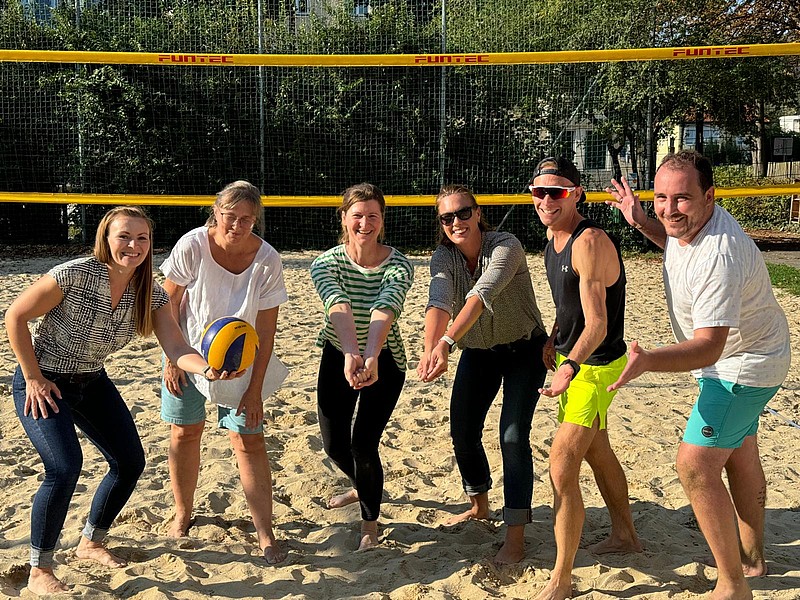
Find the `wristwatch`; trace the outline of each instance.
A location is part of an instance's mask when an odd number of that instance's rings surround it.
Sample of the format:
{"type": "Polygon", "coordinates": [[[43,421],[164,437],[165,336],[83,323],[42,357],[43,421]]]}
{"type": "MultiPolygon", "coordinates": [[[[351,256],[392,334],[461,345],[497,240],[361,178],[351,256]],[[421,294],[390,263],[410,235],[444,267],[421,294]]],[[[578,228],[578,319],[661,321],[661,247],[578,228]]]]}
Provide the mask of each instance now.
{"type": "Polygon", "coordinates": [[[573,360],[567,358],[562,361],[559,367],[565,364],[569,366],[573,369],[573,373],[571,379],[572,381],[576,377],[580,370],[580,365],[573,360]]]}
{"type": "Polygon", "coordinates": [[[440,341],[445,341],[447,344],[449,353],[453,353],[452,352],[456,344],[455,340],[454,340],[450,337],[446,335],[443,335],[440,339],[440,341]]]}

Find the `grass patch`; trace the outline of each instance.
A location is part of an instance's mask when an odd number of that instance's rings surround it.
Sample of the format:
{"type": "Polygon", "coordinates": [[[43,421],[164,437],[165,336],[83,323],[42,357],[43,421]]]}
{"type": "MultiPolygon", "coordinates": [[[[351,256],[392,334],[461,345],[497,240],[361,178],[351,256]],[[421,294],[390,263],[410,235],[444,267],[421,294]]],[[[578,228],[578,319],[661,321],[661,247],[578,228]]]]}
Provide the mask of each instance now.
{"type": "Polygon", "coordinates": [[[795,268],[790,266],[781,264],[767,263],[767,267],[770,277],[773,286],[780,288],[796,296],[800,296],[800,269],[795,268]]]}

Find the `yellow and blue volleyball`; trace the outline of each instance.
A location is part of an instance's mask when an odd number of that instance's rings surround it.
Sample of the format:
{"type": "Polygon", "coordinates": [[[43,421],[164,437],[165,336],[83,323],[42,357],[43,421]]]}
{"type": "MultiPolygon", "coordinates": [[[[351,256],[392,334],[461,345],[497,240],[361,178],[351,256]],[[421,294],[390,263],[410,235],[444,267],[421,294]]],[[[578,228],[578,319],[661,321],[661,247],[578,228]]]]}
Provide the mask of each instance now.
{"type": "Polygon", "coordinates": [[[201,344],[201,352],[204,357],[211,367],[219,371],[240,371],[252,366],[258,346],[258,336],[255,328],[246,321],[236,317],[223,317],[214,321],[206,327],[203,333],[201,344]]]}

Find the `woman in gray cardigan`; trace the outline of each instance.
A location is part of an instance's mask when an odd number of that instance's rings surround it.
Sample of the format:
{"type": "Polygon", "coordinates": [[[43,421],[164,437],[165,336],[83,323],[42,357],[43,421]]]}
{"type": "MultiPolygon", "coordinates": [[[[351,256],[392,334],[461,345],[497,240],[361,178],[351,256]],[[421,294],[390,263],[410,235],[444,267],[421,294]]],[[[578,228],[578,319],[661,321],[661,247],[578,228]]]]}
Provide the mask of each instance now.
{"type": "Polygon", "coordinates": [[[448,524],[489,517],[488,492],[492,485],[490,469],[482,443],[482,435],[486,415],[502,383],[503,397],[499,431],[504,473],[504,501],[503,517],[507,527],[505,542],[493,560],[499,563],[516,563],[524,558],[524,528],[531,520],[533,469],[530,433],[533,414],[546,373],[542,358],[542,347],[547,338],[536,302],[524,251],[519,241],[509,233],[491,231],[472,192],[466,186],[450,185],[442,188],[436,199],[437,214],[442,228],[440,243],[431,260],[431,280],[425,318],[424,350],[417,369],[420,380],[431,382],[447,371],[449,355],[457,345],[461,351],[451,397],[451,435],[464,489],[470,499],[470,509],[449,519],[448,524]]]}

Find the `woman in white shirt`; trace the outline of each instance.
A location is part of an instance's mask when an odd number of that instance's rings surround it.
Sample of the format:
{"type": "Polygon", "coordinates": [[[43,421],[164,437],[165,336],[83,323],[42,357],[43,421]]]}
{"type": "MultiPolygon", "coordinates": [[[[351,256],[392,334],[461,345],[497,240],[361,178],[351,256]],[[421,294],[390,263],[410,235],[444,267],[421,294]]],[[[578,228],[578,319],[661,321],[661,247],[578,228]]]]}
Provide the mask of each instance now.
{"type": "Polygon", "coordinates": [[[259,337],[259,345],[253,365],[238,379],[210,386],[203,378],[189,377],[169,360],[165,360],[161,414],[162,420],[171,423],[169,462],[171,485],[176,504],[176,515],[168,533],[174,537],[186,536],[191,525],[192,507],[199,474],[201,440],[206,418],[206,399],[218,404],[218,426],[227,429],[236,455],[242,484],[264,558],[270,564],[281,562],[286,556],[277,543],[272,528],[272,497],[271,472],[263,435],[263,402],[266,396],[266,371],[272,355],[279,305],[287,300],[279,253],[252,231],[262,231],[263,211],[259,189],[245,181],[236,181],[218,193],[208,223],[185,234],[177,243],[170,256],[160,267],[166,278],[164,286],[184,334],[194,348],[199,349],[203,331],[212,321],[225,316],[238,317],[254,325],[259,337]]]}

